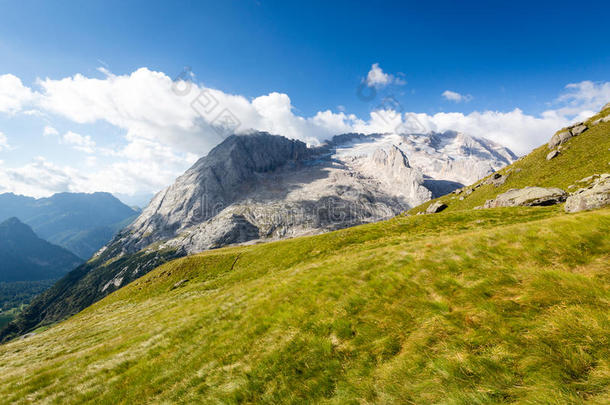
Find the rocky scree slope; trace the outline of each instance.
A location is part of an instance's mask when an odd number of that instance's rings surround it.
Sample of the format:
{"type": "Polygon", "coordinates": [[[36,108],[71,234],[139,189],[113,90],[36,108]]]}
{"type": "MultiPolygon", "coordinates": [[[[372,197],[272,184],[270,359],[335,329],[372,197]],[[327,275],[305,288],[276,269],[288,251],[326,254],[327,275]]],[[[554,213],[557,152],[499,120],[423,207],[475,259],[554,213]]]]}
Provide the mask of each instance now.
{"type": "Polygon", "coordinates": [[[515,157],[509,150],[491,142],[450,131],[442,134],[375,135],[343,134],[318,147],[307,147],[304,143],[264,133],[229,137],[197,162],[173,184],[155,196],[149,205],[135,221],[123,230],[87,263],[68,275],[32,303],[15,322],[0,333],[0,337],[6,338],[58,320],[79,311],[113,291],[141,276],[168,259],[232,244],[307,235],[389,218],[444,192],[448,192],[488,174],[513,161],[515,157]]]}

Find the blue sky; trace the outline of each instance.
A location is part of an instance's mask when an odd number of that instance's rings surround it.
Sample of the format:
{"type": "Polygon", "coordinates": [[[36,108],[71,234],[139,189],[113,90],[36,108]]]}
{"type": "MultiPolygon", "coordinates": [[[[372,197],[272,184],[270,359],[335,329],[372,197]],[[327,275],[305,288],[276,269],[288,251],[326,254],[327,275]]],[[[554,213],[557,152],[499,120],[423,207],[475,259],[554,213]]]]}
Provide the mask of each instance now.
{"type": "Polygon", "coordinates": [[[14,80],[4,79],[4,109],[0,89],[0,190],[40,196],[58,191],[92,191],[99,189],[122,194],[148,195],[162,187],[221,139],[211,132],[206,118],[182,111],[202,89],[214,89],[217,99],[239,118],[242,129],[265,129],[314,143],[341,129],[384,130],[371,112],[390,108],[381,101],[389,96],[398,114],[413,113],[427,130],[456,129],[492,139],[523,153],[544,141],[553,128],[596,109],[609,96],[610,48],[607,20],[610,10],[608,2],[394,2],[333,2],[227,1],[220,2],[98,1],[26,2],[3,2],[0,18],[0,74],[17,77],[24,91],[19,101],[5,101],[16,94],[14,80]],[[177,101],[161,90],[187,66],[191,69],[196,92],[177,101]],[[165,159],[164,167],[149,167],[154,159],[165,159]],[[358,88],[362,94],[376,94],[369,100],[358,96],[358,88]],[[145,94],[141,100],[132,94],[145,94]]]}

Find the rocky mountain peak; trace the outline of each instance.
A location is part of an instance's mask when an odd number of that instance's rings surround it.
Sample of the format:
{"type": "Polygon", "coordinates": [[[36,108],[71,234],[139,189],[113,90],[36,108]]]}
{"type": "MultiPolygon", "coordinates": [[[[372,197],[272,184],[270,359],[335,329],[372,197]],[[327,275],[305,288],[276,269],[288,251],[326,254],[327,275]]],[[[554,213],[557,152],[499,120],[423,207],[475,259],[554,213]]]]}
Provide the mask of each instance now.
{"type": "Polygon", "coordinates": [[[10,233],[15,235],[26,236],[35,236],[35,235],[31,228],[25,224],[21,222],[17,217],[11,217],[0,223],[0,230],[3,234],[10,233]]]}
{"type": "Polygon", "coordinates": [[[372,160],[376,164],[380,166],[388,166],[396,168],[410,168],[409,162],[407,157],[402,150],[399,149],[396,145],[392,145],[388,151],[382,148],[377,149],[372,156],[372,160]]]}
{"type": "Polygon", "coordinates": [[[119,253],[133,253],[156,242],[169,241],[169,246],[181,248],[185,246],[190,253],[219,245],[220,241],[235,243],[251,239],[292,236],[384,219],[428,200],[439,193],[449,192],[466,183],[470,183],[511,162],[512,152],[493,143],[452,131],[444,133],[420,134],[345,134],[336,136],[326,144],[316,148],[310,148],[302,142],[263,132],[230,136],[199,160],[170,186],[156,195],[137,220],[121,233],[111,246],[119,253]],[[333,219],[335,206],[347,211],[333,219]]]}

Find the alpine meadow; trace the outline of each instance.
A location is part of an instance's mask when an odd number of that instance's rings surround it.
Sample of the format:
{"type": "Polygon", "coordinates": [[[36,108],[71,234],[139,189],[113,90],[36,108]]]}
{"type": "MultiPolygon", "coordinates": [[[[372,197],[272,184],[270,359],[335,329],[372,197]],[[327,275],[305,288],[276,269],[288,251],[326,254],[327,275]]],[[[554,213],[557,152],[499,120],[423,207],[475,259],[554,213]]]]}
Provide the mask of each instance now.
{"type": "Polygon", "coordinates": [[[102,1],[48,3],[28,0],[4,5],[0,18],[0,293],[0,404],[481,404],[610,404],[610,92],[608,47],[598,40],[605,37],[609,4],[587,0],[577,8],[588,11],[575,29],[557,29],[575,19],[574,5],[515,1],[510,4],[341,1],[300,3],[269,0],[212,2],[102,1]]]}

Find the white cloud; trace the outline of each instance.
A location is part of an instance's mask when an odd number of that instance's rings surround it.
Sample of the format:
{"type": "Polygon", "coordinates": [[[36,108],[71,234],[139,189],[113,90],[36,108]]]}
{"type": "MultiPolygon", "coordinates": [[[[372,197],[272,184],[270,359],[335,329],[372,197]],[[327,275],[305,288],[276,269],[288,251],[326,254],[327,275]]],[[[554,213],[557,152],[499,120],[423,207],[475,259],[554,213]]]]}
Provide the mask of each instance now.
{"type": "Polygon", "coordinates": [[[366,78],[366,82],[369,87],[375,87],[379,88],[384,87],[391,84],[402,85],[407,84],[403,77],[395,77],[394,75],[386,73],[382,70],[378,63],[374,63],[368,73],[366,78]]]}
{"type": "Polygon", "coordinates": [[[180,89],[187,87],[188,91],[176,92],[172,79],[163,73],[142,68],[128,75],[109,75],[103,79],[88,78],[82,75],[57,80],[47,79],[37,81],[42,90],[38,95],[38,103],[44,110],[60,115],[80,124],[104,121],[126,130],[126,138],[130,141],[141,138],[155,141],[171,146],[178,151],[204,154],[219,142],[226,134],[217,132],[220,113],[226,112],[238,118],[239,122],[236,132],[245,132],[251,129],[264,130],[315,143],[319,136],[327,134],[325,129],[312,126],[311,120],[294,115],[290,99],[286,94],[272,93],[255,98],[251,101],[242,96],[229,94],[192,83],[181,82],[175,86],[180,89]]]}
{"type": "Polygon", "coordinates": [[[23,106],[32,101],[34,96],[32,92],[28,87],[24,86],[19,78],[11,74],[0,75],[0,112],[3,112],[12,114],[22,110],[23,106]]]}
{"type": "Polygon", "coordinates": [[[547,142],[556,130],[568,124],[570,120],[566,117],[550,111],[546,112],[539,117],[524,114],[519,108],[508,112],[488,111],[480,112],[476,111],[469,114],[455,113],[438,113],[433,115],[409,113],[404,115],[416,120],[427,130],[437,131],[456,130],[477,137],[484,137],[509,148],[518,154],[525,154],[535,147],[547,142]]]}
{"type": "Polygon", "coordinates": [[[77,169],[66,167],[61,167],[49,162],[44,157],[37,157],[30,163],[17,168],[0,168],[0,192],[10,192],[37,197],[47,196],[52,193],[66,191],[82,191],[81,186],[86,184],[83,177],[77,169]]]}
{"type": "Polygon", "coordinates": [[[598,112],[601,106],[610,102],[610,82],[603,82],[581,81],[583,82],[567,84],[565,88],[567,90],[559,97],[555,101],[555,105],[560,105],[557,111],[561,114],[566,115],[577,115],[581,118],[587,117],[594,113],[598,112]]]}
{"type": "Polygon", "coordinates": [[[43,132],[43,136],[54,136],[59,135],[59,132],[53,127],[48,125],[44,127],[43,132]]]}
{"type": "Polygon", "coordinates": [[[467,102],[471,100],[473,96],[469,95],[463,95],[453,91],[447,90],[442,93],[442,96],[446,99],[450,101],[459,102],[463,102],[461,101],[467,102]]]}
{"type": "Polygon", "coordinates": [[[63,135],[61,139],[62,143],[70,145],[75,149],[89,154],[94,153],[96,144],[89,135],[85,136],[75,133],[71,131],[69,131],[63,135]]]}
{"type": "Polygon", "coordinates": [[[6,135],[1,132],[0,133],[0,151],[10,149],[10,146],[7,139],[6,135]]]}
{"type": "MultiPolygon", "coordinates": [[[[58,165],[41,158],[17,168],[0,167],[0,189],[34,195],[46,195],[59,191],[106,191],[131,195],[156,191],[170,183],[199,157],[221,141],[227,133],[218,134],[219,118],[237,118],[235,132],[247,133],[251,129],[262,130],[315,144],[336,134],[348,132],[418,132],[456,130],[475,136],[489,138],[522,154],[547,141],[554,131],[583,116],[590,115],[610,100],[610,83],[585,82],[570,84],[545,112],[537,116],[529,115],[518,109],[506,112],[494,111],[426,114],[400,111],[399,105],[373,112],[367,117],[361,118],[343,111],[321,111],[310,117],[296,115],[288,94],[274,92],[251,99],[238,95],[229,94],[191,82],[175,82],[166,74],[142,68],[130,74],[115,75],[106,70],[102,79],[78,75],[57,80],[47,78],[37,82],[39,89],[34,91],[24,86],[19,79],[11,75],[0,76],[0,110],[12,114],[17,112],[38,111],[45,115],[54,114],[79,124],[105,122],[123,130],[124,143],[118,147],[104,145],[101,139],[69,131],[59,138],[62,143],[88,154],[81,169],[58,165]]],[[[378,64],[373,64],[366,82],[376,86],[399,83],[402,79],[383,72],[378,64]]],[[[43,135],[59,135],[55,128],[46,126],[43,135]]],[[[463,100],[467,97],[451,91],[449,96],[463,100]]],[[[0,148],[8,144],[5,138],[0,137],[0,148]]]]}

